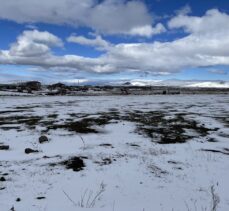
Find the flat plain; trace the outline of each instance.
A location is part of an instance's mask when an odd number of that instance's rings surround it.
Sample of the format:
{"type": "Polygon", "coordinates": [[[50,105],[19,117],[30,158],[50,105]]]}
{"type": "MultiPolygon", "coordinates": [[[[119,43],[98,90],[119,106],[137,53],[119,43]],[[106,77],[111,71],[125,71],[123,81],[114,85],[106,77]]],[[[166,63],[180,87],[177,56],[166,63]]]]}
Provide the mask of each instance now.
{"type": "Polygon", "coordinates": [[[0,210],[32,211],[43,210],[51,211],[64,210],[72,211],[88,209],[93,210],[122,211],[157,211],[212,210],[226,211],[229,207],[229,116],[229,95],[159,95],[157,96],[80,96],[11,96],[1,97],[0,106],[0,210]]]}

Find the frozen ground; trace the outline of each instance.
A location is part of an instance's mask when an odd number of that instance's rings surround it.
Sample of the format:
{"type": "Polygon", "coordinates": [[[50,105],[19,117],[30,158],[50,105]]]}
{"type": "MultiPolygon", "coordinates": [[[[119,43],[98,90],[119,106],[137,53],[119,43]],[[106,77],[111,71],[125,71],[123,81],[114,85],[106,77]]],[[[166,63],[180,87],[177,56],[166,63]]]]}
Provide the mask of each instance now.
{"type": "Polygon", "coordinates": [[[215,203],[217,211],[229,211],[229,127],[229,95],[194,95],[180,96],[142,96],[76,97],[0,97],[0,146],[10,146],[0,150],[0,210],[31,211],[93,210],[116,211],[159,211],[212,210],[215,203]],[[40,135],[46,135],[50,141],[43,143],[38,142],[40,135]],[[30,148],[39,152],[28,154],[24,153],[26,148],[30,148]],[[74,162],[70,159],[76,158],[74,162]]]}

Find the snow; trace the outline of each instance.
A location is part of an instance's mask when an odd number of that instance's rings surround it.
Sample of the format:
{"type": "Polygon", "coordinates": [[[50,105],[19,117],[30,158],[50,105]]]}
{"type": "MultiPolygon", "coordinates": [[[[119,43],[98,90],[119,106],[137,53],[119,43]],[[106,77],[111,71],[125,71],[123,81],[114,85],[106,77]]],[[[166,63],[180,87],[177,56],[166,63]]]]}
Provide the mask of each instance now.
{"type": "Polygon", "coordinates": [[[187,85],[187,87],[199,87],[214,88],[229,88],[229,83],[227,82],[222,82],[224,83],[220,82],[202,82],[200,83],[194,83],[190,85],[187,85]]]}
{"type": "Polygon", "coordinates": [[[31,94],[25,93],[20,93],[16,91],[0,91],[0,96],[31,96],[31,94]]]}
{"type": "MultiPolygon", "coordinates": [[[[116,108],[121,115],[131,111],[160,111],[167,112],[167,118],[171,117],[178,113],[187,113],[187,118],[195,120],[209,128],[220,128],[216,131],[212,131],[207,135],[203,137],[197,135],[186,143],[164,144],[159,144],[153,141],[148,137],[139,134],[135,131],[137,123],[131,122],[126,120],[114,121],[103,126],[94,126],[102,133],[79,134],[62,129],[51,130],[44,134],[49,137],[49,142],[41,144],[37,141],[45,127],[39,124],[33,129],[29,129],[26,125],[14,123],[20,126],[22,130],[13,129],[9,130],[0,129],[0,142],[10,146],[10,150],[0,150],[0,178],[4,173],[8,173],[5,177],[6,181],[0,183],[0,211],[6,211],[14,207],[16,211],[34,210],[32,211],[45,210],[49,211],[64,210],[72,211],[79,210],[130,211],[173,210],[179,211],[190,210],[211,210],[212,203],[211,186],[215,187],[215,192],[221,200],[216,210],[227,211],[229,207],[229,185],[228,181],[229,173],[229,155],[207,151],[202,149],[222,150],[228,147],[229,128],[227,124],[220,118],[228,118],[229,108],[229,95],[178,95],[176,96],[103,96],[79,97],[57,96],[49,97],[45,96],[29,97],[2,97],[0,103],[0,118],[21,115],[43,116],[47,121],[49,114],[58,114],[57,120],[59,124],[67,121],[71,114],[89,114],[93,117],[99,116],[99,112],[107,113],[116,108]],[[81,171],[75,172],[60,165],[50,165],[67,159],[72,156],[83,156],[89,158],[84,160],[86,167],[81,171]],[[85,208],[97,194],[103,184],[104,190],[92,208],[85,208]],[[28,147],[39,150],[39,153],[25,154],[24,149],[28,147]],[[111,159],[112,163],[105,165],[100,162],[107,158],[111,159]],[[16,111],[18,107],[25,109],[18,113],[9,111],[16,111]],[[218,142],[208,142],[208,138],[214,138],[218,142]],[[84,207],[78,205],[82,198],[84,207]],[[38,201],[37,197],[46,197],[38,201]],[[15,202],[18,197],[21,201],[15,202]],[[101,144],[111,144],[106,146],[101,144]]],[[[191,130],[187,132],[193,134],[196,132],[191,130]]],[[[80,117],[73,117],[77,119],[83,119],[80,117]]]]}
{"type": "Polygon", "coordinates": [[[130,84],[130,85],[137,86],[169,86],[186,87],[190,87],[209,88],[229,88],[229,82],[227,81],[207,81],[189,80],[167,80],[153,80],[137,79],[133,79],[135,80],[117,82],[116,84],[122,85],[127,82],[131,83],[130,84]]]}

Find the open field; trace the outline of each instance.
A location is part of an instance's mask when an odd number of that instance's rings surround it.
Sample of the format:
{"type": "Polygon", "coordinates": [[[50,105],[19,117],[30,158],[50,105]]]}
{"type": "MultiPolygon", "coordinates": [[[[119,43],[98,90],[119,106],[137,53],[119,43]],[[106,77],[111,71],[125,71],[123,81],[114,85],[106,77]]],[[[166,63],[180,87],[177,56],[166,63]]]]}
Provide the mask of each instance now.
{"type": "Polygon", "coordinates": [[[229,95],[182,95],[127,96],[16,96],[1,97],[0,106],[0,210],[31,211],[83,210],[88,207],[92,210],[117,211],[160,211],[179,211],[190,210],[225,211],[229,210],[229,95]]]}

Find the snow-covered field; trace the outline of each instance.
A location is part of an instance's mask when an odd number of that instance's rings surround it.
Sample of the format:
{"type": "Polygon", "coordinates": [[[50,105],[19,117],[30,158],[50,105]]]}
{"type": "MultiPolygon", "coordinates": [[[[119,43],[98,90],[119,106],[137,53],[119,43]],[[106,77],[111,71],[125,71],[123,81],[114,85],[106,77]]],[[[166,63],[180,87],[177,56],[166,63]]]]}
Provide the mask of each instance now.
{"type": "Polygon", "coordinates": [[[121,211],[157,211],[214,210],[213,205],[220,211],[229,211],[229,95],[178,95],[176,96],[138,96],[58,97],[22,97],[0,97],[0,146],[7,146],[0,151],[0,211],[12,210],[19,211],[65,211],[88,210],[121,211]],[[48,136],[49,142],[39,143],[39,137],[42,135],[48,136]],[[26,147],[39,151],[29,154],[25,153],[26,147]]]}

